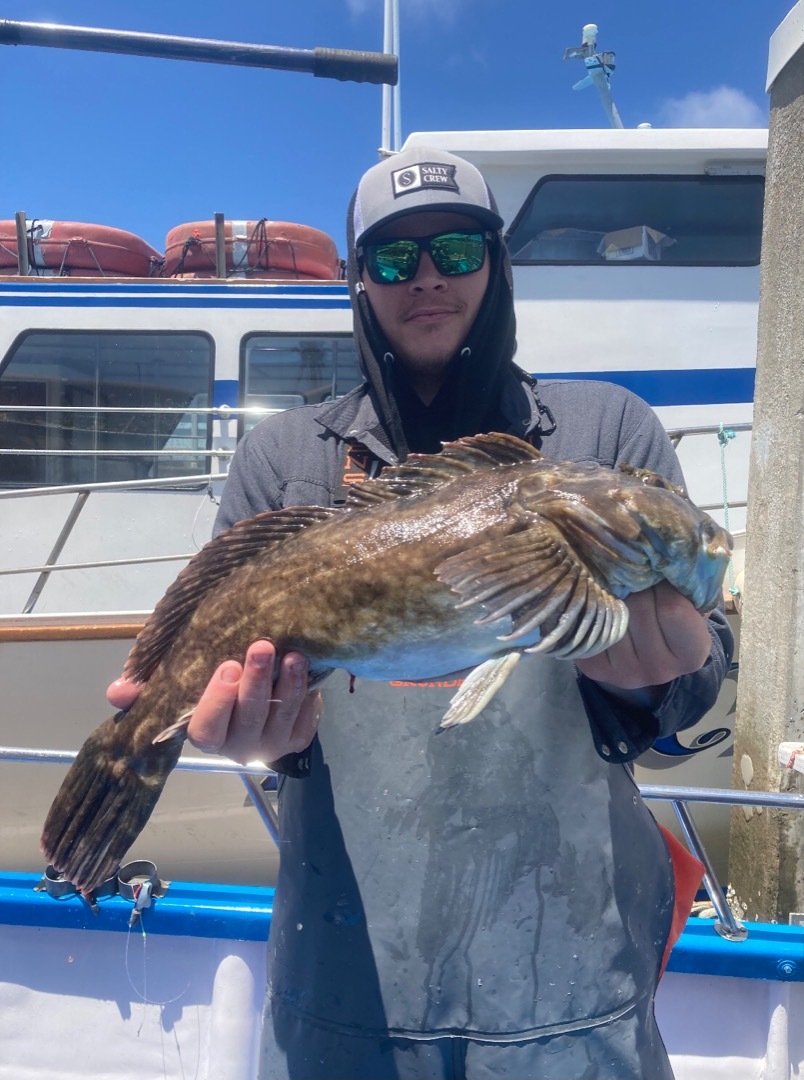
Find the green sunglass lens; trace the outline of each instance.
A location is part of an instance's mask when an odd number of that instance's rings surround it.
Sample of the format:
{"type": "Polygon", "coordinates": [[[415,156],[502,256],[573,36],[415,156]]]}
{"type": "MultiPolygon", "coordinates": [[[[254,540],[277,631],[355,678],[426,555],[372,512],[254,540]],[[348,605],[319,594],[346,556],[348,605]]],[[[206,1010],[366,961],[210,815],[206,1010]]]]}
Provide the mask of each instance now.
{"type": "Polygon", "coordinates": [[[373,261],[377,272],[384,281],[391,283],[406,281],[413,277],[417,269],[419,248],[415,241],[398,241],[389,244],[375,247],[373,253],[373,261]]]}
{"type": "Polygon", "coordinates": [[[456,275],[474,272],[482,266],[485,253],[485,242],[481,233],[471,234],[445,234],[434,238],[431,242],[432,256],[439,271],[445,275],[456,275]]]}

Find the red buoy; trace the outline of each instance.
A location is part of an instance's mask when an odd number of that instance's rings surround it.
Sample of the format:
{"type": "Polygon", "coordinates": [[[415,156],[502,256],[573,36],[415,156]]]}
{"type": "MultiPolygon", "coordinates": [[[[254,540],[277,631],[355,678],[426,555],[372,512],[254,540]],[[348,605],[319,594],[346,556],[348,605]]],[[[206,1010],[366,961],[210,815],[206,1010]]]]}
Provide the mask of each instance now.
{"type": "MultiPolygon", "coordinates": [[[[262,219],[258,221],[224,221],[224,229],[227,277],[334,280],[340,278],[340,264],[335,243],[326,233],[305,225],[262,219]]],[[[164,274],[170,277],[216,277],[215,221],[201,221],[178,225],[168,232],[165,243],[166,255],[164,274]]]]}
{"type": "MultiPolygon", "coordinates": [[[[85,223],[32,219],[27,222],[28,257],[32,275],[121,276],[149,277],[160,274],[163,261],[162,255],[139,237],[127,231],[107,226],[85,223]]],[[[15,273],[18,267],[17,238],[15,221],[0,221],[0,273],[15,273]]]]}

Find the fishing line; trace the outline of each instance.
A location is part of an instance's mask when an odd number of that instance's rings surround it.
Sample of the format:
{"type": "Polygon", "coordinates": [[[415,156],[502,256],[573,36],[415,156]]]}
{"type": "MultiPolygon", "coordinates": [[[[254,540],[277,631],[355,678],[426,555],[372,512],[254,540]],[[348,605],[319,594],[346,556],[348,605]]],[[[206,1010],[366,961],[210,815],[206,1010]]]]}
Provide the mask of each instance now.
{"type": "MultiPolygon", "coordinates": [[[[130,945],[134,927],[129,924],[125,948],[125,973],[131,988],[145,1006],[152,1005],[162,1007],[178,1000],[184,996],[191,985],[189,980],[178,994],[162,1001],[152,1000],[148,997],[147,988],[147,963],[148,959],[146,952],[147,937],[141,914],[139,921],[143,952],[142,957],[143,968],[142,973],[142,991],[134,982],[129,961],[130,945]]],[[[145,1018],[144,1016],[137,1033],[138,1037],[141,1032],[145,1018]]]]}
{"type": "Polygon", "coordinates": [[[210,480],[204,497],[203,496],[195,513],[191,527],[191,542],[195,546],[196,550],[200,550],[205,544],[200,543],[196,536],[196,530],[202,511],[209,500],[214,506],[219,507],[221,502],[214,494],[212,483],[210,480]]]}

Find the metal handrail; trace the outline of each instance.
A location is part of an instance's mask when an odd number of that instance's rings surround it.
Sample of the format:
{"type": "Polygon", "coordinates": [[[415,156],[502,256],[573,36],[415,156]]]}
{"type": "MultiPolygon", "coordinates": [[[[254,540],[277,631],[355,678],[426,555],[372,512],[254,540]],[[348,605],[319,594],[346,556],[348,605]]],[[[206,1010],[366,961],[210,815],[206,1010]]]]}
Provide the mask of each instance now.
{"type": "Polygon", "coordinates": [[[72,563],[48,563],[30,566],[7,568],[0,568],[0,577],[36,573],[50,573],[62,571],[69,571],[126,566],[135,566],[156,563],[187,560],[191,559],[197,552],[184,553],[143,557],[131,557],[126,559],[89,561],[72,563]]]}
{"type": "Polygon", "coordinates": [[[639,785],[640,791],[644,798],[652,800],[711,803],[730,805],[745,805],[769,807],[780,809],[789,809],[804,810],[804,794],[748,791],[736,791],[729,789],[664,785],[639,785]]]}
{"type": "MultiPolygon", "coordinates": [[[[196,487],[206,482],[224,481],[227,477],[226,473],[217,472],[158,478],[133,480],[88,482],[69,485],[49,485],[44,487],[7,489],[0,491],[0,500],[54,495],[61,494],[92,492],[117,492],[129,490],[164,488],[174,488],[185,485],[196,487]]],[[[220,451],[214,451],[215,456],[226,456],[220,451]]],[[[211,452],[200,456],[209,456],[211,452]]]]}
{"type": "Polygon", "coordinates": [[[34,413],[91,414],[102,413],[100,414],[171,415],[208,415],[212,417],[272,413],[280,410],[262,406],[232,407],[226,405],[212,406],[174,407],[146,406],[106,406],[102,405],[82,406],[9,405],[0,403],[0,413],[13,412],[34,413]]]}
{"type": "MultiPolygon", "coordinates": [[[[182,771],[210,773],[229,773],[241,775],[276,775],[273,771],[262,763],[254,762],[244,765],[236,763],[227,758],[207,754],[204,758],[188,757],[180,757],[175,768],[182,771]]],[[[0,762],[27,763],[42,763],[71,765],[77,756],[78,751],[55,750],[25,747],[0,746],[0,762]]]]}
{"type": "Polygon", "coordinates": [[[734,915],[725,897],[713,866],[687,807],[688,802],[714,803],[732,805],[744,805],[804,810],[804,795],[789,793],[735,791],[724,789],[681,787],[666,785],[640,785],[642,798],[670,801],[673,807],[690,850],[702,864],[704,886],[716,913],[714,927],[717,933],[726,940],[737,942],[744,941],[748,936],[748,930],[734,915]]]}
{"type": "MultiPolygon", "coordinates": [[[[146,446],[124,450],[106,450],[102,449],[88,450],[57,449],[53,450],[20,450],[0,447],[0,457],[51,458],[184,458],[231,458],[235,451],[221,448],[216,450],[202,446],[195,450],[181,450],[177,448],[170,450],[153,450],[146,446]]],[[[190,435],[180,436],[190,438],[190,435]]]]}
{"type": "MultiPolygon", "coordinates": [[[[207,754],[204,758],[180,757],[175,767],[177,770],[198,773],[226,773],[239,775],[261,820],[278,849],[280,843],[278,815],[269,799],[265,781],[269,780],[268,788],[275,789],[277,773],[261,762],[253,762],[242,765],[225,758],[207,754]]],[[[44,763],[71,765],[77,756],[77,751],[61,751],[33,748],[11,747],[0,747],[0,762],[21,763],[44,763]]]]}
{"type": "MultiPolygon", "coordinates": [[[[734,915],[724,895],[713,866],[686,804],[695,802],[734,805],[745,805],[804,810],[804,794],[739,791],[717,788],[699,788],[664,785],[637,785],[643,799],[671,801],[689,848],[704,867],[704,886],[716,913],[714,929],[724,939],[734,942],[743,942],[748,936],[748,930],[734,915]]],[[[268,799],[263,783],[265,777],[275,777],[276,773],[263,763],[238,764],[222,757],[209,755],[204,758],[180,757],[175,767],[179,770],[202,773],[228,773],[240,775],[265,826],[275,843],[279,844],[277,812],[268,799]]],[[[77,752],[18,747],[0,747],[0,762],[70,764],[76,759],[77,752]]]]}
{"type": "Polygon", "coordinates": [[[695,435],[718,434],[722,427],[731,431],[738,432],[752,431],[752,422],[740,422],[738,423],[704,425],[698,426],[679,428],[667,428],[666,433],[671,440],[680,440],[686,435],[695,435]]]}

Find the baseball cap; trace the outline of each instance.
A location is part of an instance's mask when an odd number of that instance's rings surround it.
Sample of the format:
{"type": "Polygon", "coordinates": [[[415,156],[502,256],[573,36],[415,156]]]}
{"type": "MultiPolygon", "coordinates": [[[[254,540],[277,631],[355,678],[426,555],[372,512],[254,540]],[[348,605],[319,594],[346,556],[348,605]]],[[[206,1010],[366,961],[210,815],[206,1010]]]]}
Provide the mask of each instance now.
{"type": "Polygon", "coordinates": [[[415,147],[390,156],[367,171],[361,180],[354,199],[353,216],[354,242],[356,247],[379,227],[411,213],[430,211],[451,211],[473,216],[484,226],[496,231],[502,228],[503,220],[496,211],[491,194],[481,174],[472,164],[453,154],[433,148],[415,147]]]}

